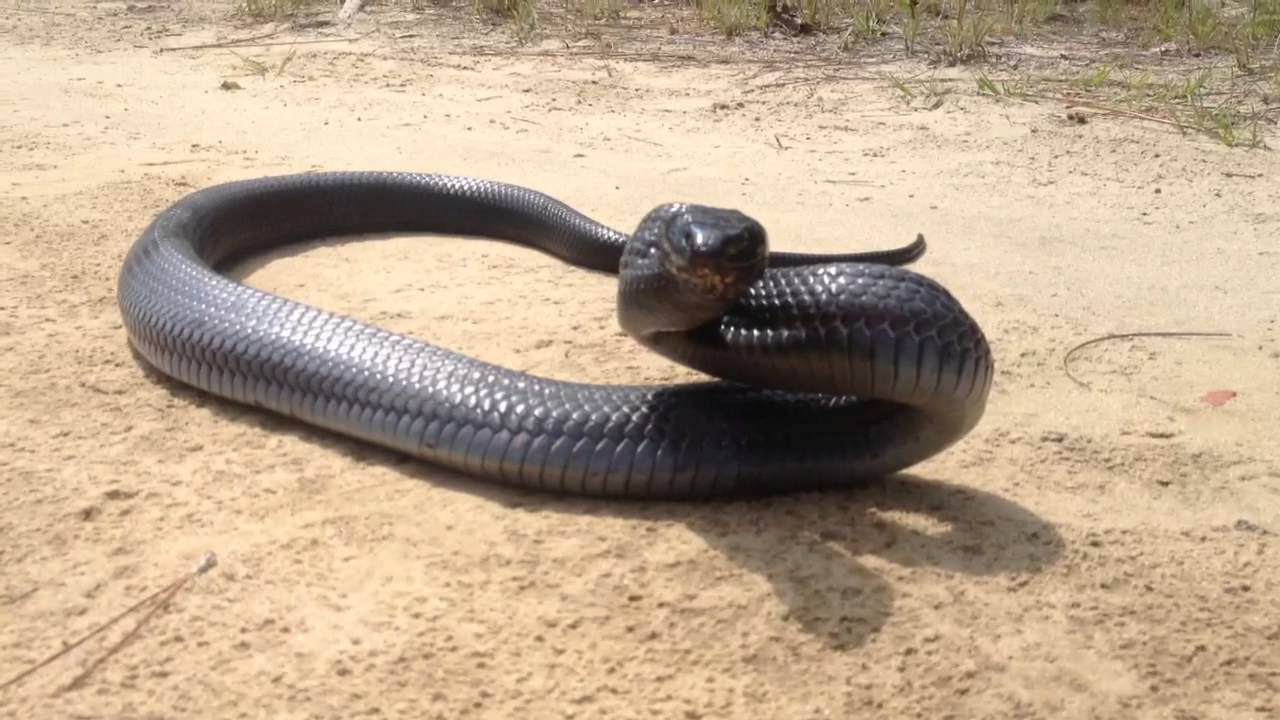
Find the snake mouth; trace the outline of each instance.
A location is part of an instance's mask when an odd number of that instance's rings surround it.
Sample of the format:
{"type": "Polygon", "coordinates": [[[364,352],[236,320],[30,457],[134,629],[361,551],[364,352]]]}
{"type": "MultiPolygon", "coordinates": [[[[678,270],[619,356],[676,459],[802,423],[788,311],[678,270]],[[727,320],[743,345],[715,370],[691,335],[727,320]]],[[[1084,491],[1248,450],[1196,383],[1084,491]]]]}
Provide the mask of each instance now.
{"type": "Polygon", "coordinates": [[[687,266],[678,273],[681,279],[688,285],[692,286],[705,295],[717,298],[727,298],[737,296],[745,286],[750,284],[750,280],[743,281],[747,274],[719,264],[711,265],[706,265],[699,263],[694,263],[687,266]]]}
{"type": "Polygon", "coordinates": [[[700,206],[687,206],[667,222],[660,243],[665,268],[686,286],[711,297],[722,298],[735,296],[757,279],[763,271],[767,260],[767,238],[764,228],[755,220],[738,211],[700,206]]]}

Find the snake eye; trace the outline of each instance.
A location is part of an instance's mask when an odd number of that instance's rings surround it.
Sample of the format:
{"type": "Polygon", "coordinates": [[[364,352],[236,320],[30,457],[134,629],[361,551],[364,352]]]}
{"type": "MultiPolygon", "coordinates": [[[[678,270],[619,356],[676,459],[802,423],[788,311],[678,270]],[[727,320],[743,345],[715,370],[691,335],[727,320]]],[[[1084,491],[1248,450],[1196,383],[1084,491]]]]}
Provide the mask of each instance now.
{"type": "Polygon", "coordinates": [[[757,244],[753,242],[751,237],[744,232],[740,238],[733,238],[733,241],[728,244],[726,255],[727,259],[734,262],[746,262],[755,259],[759,253],[759,248],[757,244]]]}

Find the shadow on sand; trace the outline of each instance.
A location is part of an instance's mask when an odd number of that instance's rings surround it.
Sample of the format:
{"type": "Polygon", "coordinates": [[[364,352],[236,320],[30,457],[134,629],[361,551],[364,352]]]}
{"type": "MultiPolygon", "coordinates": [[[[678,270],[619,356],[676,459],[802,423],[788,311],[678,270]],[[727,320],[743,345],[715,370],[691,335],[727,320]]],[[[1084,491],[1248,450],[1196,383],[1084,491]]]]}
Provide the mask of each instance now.
{"type": "Polygon", "coordinates": [[[849,490],[690,503],[621,501],[563,497],[509,488],[469,477],[264,411],[220,400],[159,374],[134,353],[146,374],[180,400],[208,409],[232,422],[249,423],[267,433],[285,433],[360,461],[389,467],[412,479],[478,496],[514,510],[604,516],[682,523],[740,567],[767,580],[795,623],[833,648],[846,649],[861,645],[887,622],[894,605],[894,590],[884,577],[866,567],[858,558],[871,555],[904,567],[923,567],[972,576],[1033,574],[1057,561],[1065,542],[1050,524],[1022,506],[981,490],[904,473],[849,490]],[[889,514],[908,516],[945,529],[932,534],[896,521],[889,514]]]}

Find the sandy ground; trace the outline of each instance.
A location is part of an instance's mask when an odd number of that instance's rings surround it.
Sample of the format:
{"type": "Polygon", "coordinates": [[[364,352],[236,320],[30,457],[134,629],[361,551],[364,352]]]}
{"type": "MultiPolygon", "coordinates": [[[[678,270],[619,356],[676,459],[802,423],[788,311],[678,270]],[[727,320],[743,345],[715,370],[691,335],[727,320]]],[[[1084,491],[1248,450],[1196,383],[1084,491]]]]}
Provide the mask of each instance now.
{"type": "MultiPolygon", "coordinates": [[[[1099,118],[1084,126],[1067,122],[1060,107],[949,96],[937,110],[913,110],[880,82],[781,84],[757,65],[468,54],[448,30],[420,24],[409,41],[386,29],[353,44],[302,46],[283,73],[253,78],[227,50],[157,53],[153,49],[255,32],[226,25],[220,8],[58,4],[63,16],[23,13],[0,18],[0,193],[0,358],[0,683],[172,581],[211,550],[221,564],[187,586],[118,653],[106,655],[136,621],[136,615],[0,694],[0,712],[11,718],[927,718],[1280,718],[1280,447],[1270,439],[1280,407],[1280,164],[1275,153],[1233,150],[1159,126],[1099,118]],[[128,352],[113,294],[124,251],[154,212],[199,185],[265,174],[344,167],[469,173],[532,185],[623,229],[658,202],[680,199],[742,207],[765,222],[777,247],[828,251],[896,245],[924,231],[932,249],[916,268],[948,284],[988,330],[999,370],[989,413],[972,437],[908,474],[854,493],[692,506],[575,502],[503,491],[200,396],[146,375],[128,352]],[[1121,340],[1083,350],[1072,363],[1085,388],[1064,376],[1061,357],[1074,344],[1111,331],[1232,332],[1231,338],[1121,340]],[[1239,393],[1219,408],[1200,399],[1215,389],[1239,393]]],[[[611,281],[497,242],[400,237],[320,246],[254,263],[244,281],[518,368],[568,380],[669,382],[694,376],[639,349],[615,327],[611,281]]],[[[247,51],[277,68],[288,48],[247,51]]]]}

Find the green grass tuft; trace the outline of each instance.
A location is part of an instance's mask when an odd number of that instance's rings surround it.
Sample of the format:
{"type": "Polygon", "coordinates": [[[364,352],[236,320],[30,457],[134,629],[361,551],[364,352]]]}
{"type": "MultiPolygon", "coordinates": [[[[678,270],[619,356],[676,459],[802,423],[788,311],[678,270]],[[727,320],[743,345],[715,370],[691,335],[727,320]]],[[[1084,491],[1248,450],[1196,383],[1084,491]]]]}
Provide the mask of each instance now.
{"type": "Polygon", "coordinates": [[[293,17],[306,10],[330,7],[330,3],[320,0],[240,0],[235,9],[239,14],[259,20],[272,20],[293,17]]]}

